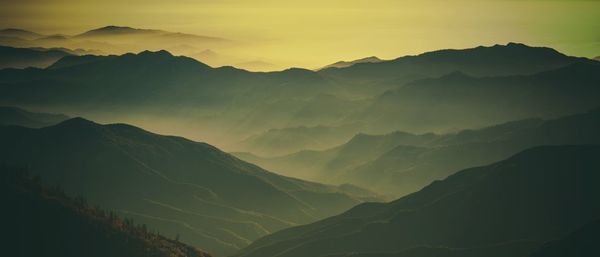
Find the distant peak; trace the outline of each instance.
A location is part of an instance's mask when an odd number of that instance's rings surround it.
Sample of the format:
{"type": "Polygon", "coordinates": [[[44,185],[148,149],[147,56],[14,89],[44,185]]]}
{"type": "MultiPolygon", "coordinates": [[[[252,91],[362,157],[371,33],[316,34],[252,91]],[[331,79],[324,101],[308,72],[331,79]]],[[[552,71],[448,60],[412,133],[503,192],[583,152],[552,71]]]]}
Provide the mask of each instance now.
{"type": "Polygon", "coordinates": [[[139,53],[137,54],[140,56],[154,56],[169,57],[173,57],[173,55],[169,52],[165,50],[153,51],[146,50],[139,53]]]}
{"type": "Polygon", "coordinates": [[[83,36],[106,35],[111,35],[130,34],[153,33],[158,32],[162,32],[157,30],[143,29],[134,28],[125,26],[121,26],[109,25],[110,26],[106,26],[88,31],[81,34],[78,36],[83,36]]]}
{"type": "Polygon", "coordinates": [[[81,130],[87,128],[93,128],[97,127],[101,125],[89,120],[80,117],[76,117],[74,118],[68,119],[53,126],[51,127],[60,128],[68,128],[72,129],[81,130]]]}
{"type": "Polygon", "coordinates": [[[33,33],[33,32],[21,29],[13,28],[4,28],[6,29],[1,29],[0,31],[3,32],[20,32],[29,33],[33,33]]]}
{"type": "Polygon", "coordinates": [[[505,46],[510,47],[530,47],[522,43],[510,42],[505,46]]]}
{"type": "Polygon", "coordinates": [[[472,78],[472,77],[468,75],[463,72],[457,70],[449,73],[443,76],[443,78],[450,79],[459,79],[472,78]]]}

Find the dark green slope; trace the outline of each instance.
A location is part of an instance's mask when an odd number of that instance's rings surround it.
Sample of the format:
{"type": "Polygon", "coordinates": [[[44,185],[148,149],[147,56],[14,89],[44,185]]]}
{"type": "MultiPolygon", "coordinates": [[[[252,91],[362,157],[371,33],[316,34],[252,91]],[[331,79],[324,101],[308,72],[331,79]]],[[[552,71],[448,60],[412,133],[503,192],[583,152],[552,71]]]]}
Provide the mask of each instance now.
{"type": "Polygon", "coordinates": [[[361,202],[360,197],[354,197],[335,187],[279,176],[242,161],[207,144],[190,141],[184,138],[158,135],[125,124],[102,125],[80,118],[75,118],[50,127],[38,129],[10,126],[0,128],[0,161],[26,167],[49,183],[61,185],[70,193],[83,195],[92,202],[117,210],[124,215],[133,217],[171,236],[180,233],[184,242],[203,247],[216,256],[223,256],[247,245],[252,241],[267,234],[292,225],[310,222],[339,213],[361,202]]]}
{"type": "Polygon", "coordinates": [[[383,94],[360,115],[351,119],[361,119],[368,123],[372,131],[380,130],[384,132],[392,128],[404,131],[447,131],[462,128],[481,127],[508,121],[536,117],[556,117],[580,112],[599,107],[600,93],[600,63],[594,62],[574,64],[554,70],[526,76],[490,77],[478,78],[457,72],[433,79],[426,79],[412,82],[383,94]]]}
{"type": "Polygon", "coordinates": [[[87,206],[85,200],[69,198],[62,190],[41,186],[37,180],[29,178],[20,170],[2,165],[0,169],[0,187],[3,210],[0,216],[5,222],[3,230],[2,250],[4,255],[17,257],[24,256],[74,257],[87,256],[92,257],[119,256],[128,257],[145,256],[162,257],[209,257],[209,255],[177,241],[163,237],[153,232],[148,231],[145,225],[134,224],[129,220],[124,220],[115,217],[103,210],[87,206]]]}
{"type": "Polygon", "coordinates": [[[0,46],[0,69],[9,68],[22,68],[33,67],[44,68],[50,66],[50,65],[63,57],[72,55],[69,53],[64,51],[51,49],[47,50],[34,49],[30,48],[17,48],[5,46],[0,46]]]}
{"type": "MultiPolygon", "coordinates": [[[[497,252],[494,248],[504,244],[523,242],[521,246],[513,245],[506,257],[527,256],[544,242],[560,238],[581,226],[597,219],[600,215],[600,172],[600,146],[546,146],[533,148],[522,152],[506,160],[486,166],[468,169],[457,173],[444,180],[434,182],[420,191],[386,204],[369,203],[360,205],[343,214],[308,225],[290,228],[262,238],[235,256],[271,256],[290,257],[340,255],[353,253],[402,252],[417,247],[427,246],[451,249],[473,249],[490,248],[491,255],[497,252]]],[[[407,256],[440,256],[439,251],[428,249],[426,254],[407,256]]]]}
{"type": "Polygon", "coordinates": [[[600,256],[600,249],[598,246],[598,242],[600,234],[600,221],[595,221],[585,225],[574,232],[558,240],[547,243],[531,255],[531,257],[557,257],[576,256],[585,257],[600,256]]]}
{"type": "Polygon", "coordinates": [[[14,107],[4,106],[0,106],[0,125],[17,125],[27,127],[38,128],[47,126],[54,125],[65,120],[69,119],[69,117],[61,114],[55,114],[32,112],[20,108],[14,107]]]}

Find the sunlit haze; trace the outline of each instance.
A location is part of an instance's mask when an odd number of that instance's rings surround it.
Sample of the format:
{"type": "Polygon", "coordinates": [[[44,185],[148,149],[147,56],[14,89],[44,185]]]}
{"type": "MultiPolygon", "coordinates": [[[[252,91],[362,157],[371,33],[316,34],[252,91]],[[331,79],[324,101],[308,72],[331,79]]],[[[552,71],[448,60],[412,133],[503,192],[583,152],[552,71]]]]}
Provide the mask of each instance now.
{"type": "Polygon", "coordinates": [[[84,0],[0,0],[0,27],[25,29],[45,34],[77,34],[93,29],[109,25],[128,26],[136,28],[156,29],[229,39],[235,42],[237,46],[216,52],[225,56],[235,56],[235,62],[250,62],[264,64],[263,70],[280,69],[293,66],[313,69],[341,60],[349,60],[370,56],[376,56],[387,59],[444,48],[462,48],[511,42],[548,46],[570,55],[592,57],[600,55],[600,1],[551,1],[537,0],[523,1],[493,0],[477,1],[469,0],[447,1],[428,0],[424,1],[392,0],[310,0],[300,1],[278,0],[226,0],[222,1],[202,0],[178,0],[174,1],[142,0],[129,1],[111,0],[100,1],[84,0]]]}

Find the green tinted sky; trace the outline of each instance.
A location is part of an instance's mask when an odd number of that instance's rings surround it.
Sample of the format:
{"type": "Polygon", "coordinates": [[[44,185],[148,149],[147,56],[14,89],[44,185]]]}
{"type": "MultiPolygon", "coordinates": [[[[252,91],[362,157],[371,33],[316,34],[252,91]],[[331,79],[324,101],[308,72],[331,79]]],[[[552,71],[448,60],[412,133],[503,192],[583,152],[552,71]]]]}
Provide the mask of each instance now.
{"type": "Polygon", "coordinates": [[[173,1],[155,0],[104,0],[100,1],[82,0],[0,0],[0,27],[20,27],[45,33],[78,33],[91,28],[112,24],[146,28],[153,28],[223,37],[237,40],[247,43],[247,49],[266,59],[297,66],[315,67],[341,59],[350,59],[373,55],[388,58],[442,48],[460,48],[514,41],[535,45],[551,46],[568,54],[591,57],[600,55],[600,1],[532,0],[519,1],[501,0],[423,0],[419,1],[397,0],[308,0],[301,1],[277,0],[177,0],[173,1]]]}

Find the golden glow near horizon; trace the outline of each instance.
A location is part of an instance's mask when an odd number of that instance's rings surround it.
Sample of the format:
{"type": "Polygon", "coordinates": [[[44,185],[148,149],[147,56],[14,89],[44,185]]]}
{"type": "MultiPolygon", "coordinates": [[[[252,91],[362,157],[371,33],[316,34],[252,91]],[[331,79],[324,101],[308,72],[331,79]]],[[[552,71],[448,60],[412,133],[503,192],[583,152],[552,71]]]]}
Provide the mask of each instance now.
{"type": "Polygon", "coordinates": [[[513,1],[509,0],[419,0],[307,0],[303,1],[277,0],[181,0],[176,1],[142,0],[125,1],[117,0],[0,0],[0,27],[16,27],[49,34],[74,34],[107,25],[129,26],[139,28],[149,28],[226,38],[239,42],[241,46],[227,54],[241,56],[248,60],[272,63],[278,68],[291,66],[315,68],[340,60],[350,60],[374,55],[386,59],[443,48],[464,48],[482,45],[504,44],[510,41],[552,47],[571,55],[591,57],[600,55],[600,1],[536,0],[513,1]]]}

